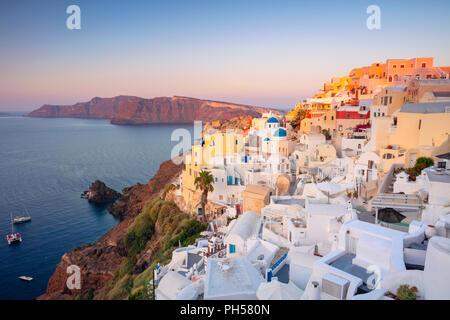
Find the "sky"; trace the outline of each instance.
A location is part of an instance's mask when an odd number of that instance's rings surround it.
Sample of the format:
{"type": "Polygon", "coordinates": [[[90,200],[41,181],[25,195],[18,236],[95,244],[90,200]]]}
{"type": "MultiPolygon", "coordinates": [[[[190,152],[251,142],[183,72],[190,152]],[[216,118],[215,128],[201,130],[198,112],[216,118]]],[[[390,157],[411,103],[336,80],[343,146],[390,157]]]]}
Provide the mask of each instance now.
{"type": "Polygon", "coordinates": [[[71,104],[89,100],[94,97],[110,97],[120,95],[133,95],[147,98],[178,95],[286,109],[292,108],[295,103],[313,95],[332,77],[346,75],[351,69],[394,58],[435,57],[435,65],[450,66],[450,18],[450,1],[384,1],[372,0],[368,1],[234,0],[221,1],[215,0],[127,0],[0,0],[0,111],[33,110],[44,104],[71,104]],[[381,30],[370,30],[366,27],[367,7],[374,4],[381,8],[381,30]],[[68,30],[66,8],[71,5],[79,5],[81,12],[81,30],[68,30]]]}

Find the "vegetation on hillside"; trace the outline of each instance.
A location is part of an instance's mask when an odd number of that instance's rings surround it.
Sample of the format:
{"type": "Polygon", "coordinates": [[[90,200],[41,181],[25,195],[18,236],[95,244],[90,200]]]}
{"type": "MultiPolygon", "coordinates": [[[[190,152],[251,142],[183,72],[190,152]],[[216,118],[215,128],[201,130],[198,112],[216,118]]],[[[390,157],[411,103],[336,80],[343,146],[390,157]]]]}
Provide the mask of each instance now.
{"type": "Polygon", "coordinates": [[[124,245],[127,251],[127,257],[122,263],[114,278],[108,282],[105,286],[95,294],[94,299],[119,299],[142,300],[149,299],[151,294],[151,289],[147,286],[153,275],[153,269],[159,264],[166,264],[170,261],[172,252],[178,245],[187,246],[194,243],[196,239],[200,237],[200,233],[206,229],[206,225],[203,224],[184,213],[172,202],[167,201],[157,198],[147,203],[142,213],[136,217],[133,223],[129,227],[124,239],[124,245]],[[151,264],[142,272],[136,273],[136,264],[143,253],[146,253],[151,250],[151,264]]]}

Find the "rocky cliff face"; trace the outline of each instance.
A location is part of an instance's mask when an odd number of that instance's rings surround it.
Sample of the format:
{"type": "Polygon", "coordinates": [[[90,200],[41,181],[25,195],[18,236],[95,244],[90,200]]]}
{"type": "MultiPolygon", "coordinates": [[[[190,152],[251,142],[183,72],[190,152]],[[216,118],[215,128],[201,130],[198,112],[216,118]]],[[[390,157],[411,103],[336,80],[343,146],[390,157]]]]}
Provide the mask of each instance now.
{"type": "Polygon", "coordinates": [[[110,188],[105,185],[102,181],[98,180],[96,180],[87,191],[85,191],[82,195],[82,197],[88,199],[89,202],[96,203],[105,203],[114,201],[118,199],[121,195],[121,194],[110,188]]]}
{"type": "Polygon", "coordinates": [[[271,109],[253,106],[249,106],[230,103],[183,97],[161,97],[150,99],[128,96],[120,96],[112,98],[94,98],[90,101],[69,106],[55,105],[45,105],[27,115],[30,117],[57,117],[80,118],[111,119],[111,123],[115,124],[134,125],[180,123],[190,123],[196,120],[206,121],[219,120],[225,120],[241,116],[249,116],[258,117],[263,113],[271,109]]]}
{"type": "Polygon", "coordinates": [[[90,289],[97,290],[103,287],[107,282],[113,278],[121,263],[126,258],[127,254],[123,241],[128,228],[147,202],[157,196],[164,188],[166,184],[174,180],[181,172],[183,165],[176,165],[170,160],[162,163],[156,175],[145,185],[140,184],[124,189],[123,194],[115,204],[110,207],[110,211],[121,218],[121,222],[92,244],[88,244],[81,247],[77,247],[63,256],[48,284],[46,293],[38,298],[40,300],[63,299],[72,299],[78,295],[87,293],[90,289]],[[68,290],[66,282],[70,274],[67,274],[67,267],[71,265],[75,265],[79,267],[81,271],[81,290],[68,290]]]}

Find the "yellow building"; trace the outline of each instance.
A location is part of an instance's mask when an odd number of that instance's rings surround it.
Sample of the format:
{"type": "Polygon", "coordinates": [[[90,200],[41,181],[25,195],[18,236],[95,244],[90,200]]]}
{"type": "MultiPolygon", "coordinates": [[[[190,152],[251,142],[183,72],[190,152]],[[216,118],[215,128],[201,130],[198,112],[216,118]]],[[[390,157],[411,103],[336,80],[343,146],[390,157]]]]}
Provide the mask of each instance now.
{"type": "Polygon", "coordinates": [[[371,112],[373,117],[378,117],[383,116],[392,115],[395,111],[400,110],[406,101],[407,97],[407,91],[405,86],[400,86],[396,87],[386,87],[379,93],[375,96],[371,108],[371,112]]]}
{"type": "Polygon", "coordinates": [[[184,202],[184,210],[192,214],[196,214],[198,209],[201,205],[201,192],[198,190],[196,190],[195,183],[195,178],[197,177],[204,166],[202,153],[203,149],[201,144],[196,144],[192,146],[191,154],[185,156],[185,167],[182,173],[181,178],[181,194],[183,198],[184,202]]]}
{"type": "Polygon", "coordinates": [[[244,153],[244,138],[242,133],[237,131],[231,131],[223,133],[224,132],[214,131],[216,132],[205,133],[203,140],[204,141],[203,146],[204,151],[203,153],[204,157],[203,162],[206,165],[211,165],[211,161],[216,157],[223,157],[233,155],[237,153],[244,153]]]}
{"type": "Polygon", "coordinates": [[[184,210],[194,215],[201,205],[201,194],[200,190],[196,190],[195,183],[195,179],[199,174],[202,169],[207,170],[216,163],[224,160],[226,156],[231,156],[237,153],[243,152],[244,148],[244,138],[241,132],[236,131],[222,132],[213,130],[204,134],[202,142],[192,146],[191,154],[185,156],[185,167],[181,176],[181,192],[184,202],[184,210]]]}
{"type": "Polygon", "coordinates": [[[332,137],[336,130],[336,110],[326,110],[324,111],[313,111],[309,112],[305,119],[302,120],[300,126],[300,130],[307,134],[312,133],[320,133],[324,130],[327,130],[332,137]]]}
{"type": "Polygon", "coordinates": [[[389,135],[389,145],[379,151],[381,160],[389,160],[389,162],[402,163],[407,167],[411,167],[415,165],[417,158],[424,156],[433,157],[439,154],[450,152],[448,144],[450,129],[450,108],[446,102],[437,102],[433,103],[406,103],[397,114],[397,121],[396,126],[391,126],[392,134],[389,135]],[[393,160],[399,158],[400,156],[401,160],[393,160]]]}
{"type": "Polygon", "coordinates": [[[245,189],[242,194],[243,200],[243,212],[253,211],[254,212],[261,216],[261,211],[264,207],[270,203],[270,197],[273,193],[272,189],[267,187],[256,185],[247,185],[245,189]]]}

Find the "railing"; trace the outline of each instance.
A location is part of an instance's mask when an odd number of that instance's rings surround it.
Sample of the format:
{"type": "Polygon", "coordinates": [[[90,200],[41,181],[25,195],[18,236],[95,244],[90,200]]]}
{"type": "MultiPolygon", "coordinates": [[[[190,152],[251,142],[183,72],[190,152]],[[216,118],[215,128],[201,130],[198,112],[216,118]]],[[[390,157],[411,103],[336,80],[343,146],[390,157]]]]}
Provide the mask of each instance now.
{"type": "Polygon", "coordinates": [[[285,261],[287,257],[287,253],[285,253],[281,258],[276,261],[274,265],[269,269],[271,269],[273,274],[276,274],[282,266],[281,264],[285,261]]]}

